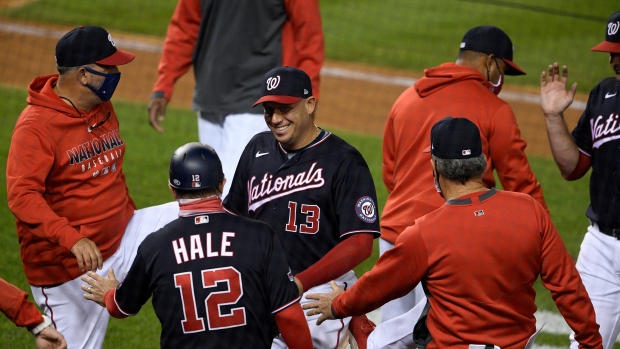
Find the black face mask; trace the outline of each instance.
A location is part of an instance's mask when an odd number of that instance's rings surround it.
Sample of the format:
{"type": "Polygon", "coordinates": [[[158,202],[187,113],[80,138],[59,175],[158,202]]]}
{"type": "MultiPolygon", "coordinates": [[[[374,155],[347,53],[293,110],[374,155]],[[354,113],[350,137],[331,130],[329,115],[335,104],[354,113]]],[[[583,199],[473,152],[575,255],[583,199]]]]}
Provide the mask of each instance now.
{"type": "Polygon", "coordinates": [[[105,77],[105,79],[101,86],[97,89],[87,84],[86,86],[98,96],[102,101],[106,101],[110,100],[120,80],[121,74],[120,72],[116,73],[108,74],[97,71],[85,66],[84,67],[86,70],[93,74],[105,77]]]}
{"type": "Polygon", "coordinates": [[[439,195],[443,198],[444,198],[439,182],[439,173],[434,171],[433,170],[433,175],[435,188],[439,195]]]}

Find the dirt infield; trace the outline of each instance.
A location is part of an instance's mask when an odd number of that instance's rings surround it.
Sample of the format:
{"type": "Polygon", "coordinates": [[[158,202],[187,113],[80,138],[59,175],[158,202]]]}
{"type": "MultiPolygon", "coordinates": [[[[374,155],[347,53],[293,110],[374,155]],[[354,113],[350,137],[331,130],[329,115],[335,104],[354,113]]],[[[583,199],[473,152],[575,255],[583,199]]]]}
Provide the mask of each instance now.
{"type": "MultiPolygon", "coordinates": [[[[382,135],[385,120],[392,104],[406,86],[379,81],[371,81],[363,79],[322,74],[321,95],[316,123],[322,127],[345,129],[373,135],[382,135]]],[[[0,67],[0,84],[7,86],[25,88],[34,76],[55,73],[54,50],[59,34],[72,29],[65,27],[42,27],[32,23],[3,22],[0,25],[0,59],[3,63],[0,67]],[[11,29],[12,24],[22,26],[27,29],[11,29]]],[[[160,48],[163,38],[144,37],[111,32],[120,49],[124,49],[123,42],[144,43],[146,48],[135,47],[128,49],[136,54],[136,59],[129,65],[121,68],[123,79],[115,95],[115,99],[123,99],[148,103],[151,88],[155,81],[160,52],[152,48],[160,48]]],[[[533,155],[550,156],[543,117],[538,103],[508,100],[516,115],[523,137],[528,142],[527,153],[533,155]]],[[[418,78],[421,74],[339,62],[327,61],[326,67],[344,69],[348,71],[392,77],[418,78]]],[[[193,88],[193,76],[190,72],[177,82],[170,106],[190,108],[193,88]]],[[[538,94],[538,87],[518,88],[508,83],[513,78],[509,78],[501,95],[525,93],[532,95],[538,94]]],[[[565,115],[570,129],[574,126],[581,113],[579,109],[569,109],[565,115]]],[[[146,109],[143,116],[146,124],[148,118],[146,109]]],[[[577,96],[584,102],[585,96],[577,96]]],[[[530,72],[536,75],[540,72],[530,72]]]]}

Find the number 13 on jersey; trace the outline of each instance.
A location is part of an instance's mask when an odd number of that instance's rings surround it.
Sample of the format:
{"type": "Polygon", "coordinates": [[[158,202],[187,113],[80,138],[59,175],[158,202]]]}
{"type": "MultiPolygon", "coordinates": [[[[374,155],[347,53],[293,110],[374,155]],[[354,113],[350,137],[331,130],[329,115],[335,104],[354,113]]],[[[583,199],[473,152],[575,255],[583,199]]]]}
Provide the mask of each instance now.
{"type": "Polygon", "coordinates": [[[289,214],[289,218],[285,228],[286,231],[304,234],[316,234],[319,230],[320,209],[319,206],[315,205],[304,204],[298,205],[298,203],[290,200],[288,204],[289,214]],[[300,220],[301,222],[305,216],[305,222],[298,225],[297,221],[298,213],[298,206],[300,206],[300,211],[299,213],[300,220]]]}

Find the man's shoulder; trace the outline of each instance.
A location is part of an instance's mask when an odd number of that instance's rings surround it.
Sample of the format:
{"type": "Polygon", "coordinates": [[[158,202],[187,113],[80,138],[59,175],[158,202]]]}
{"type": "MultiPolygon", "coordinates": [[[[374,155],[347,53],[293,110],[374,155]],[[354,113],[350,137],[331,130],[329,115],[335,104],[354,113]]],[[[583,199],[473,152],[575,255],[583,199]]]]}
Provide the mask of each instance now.
{"type": "Polygon", "coordinates": [[[608,78],[604,78],[591,90],[591,94],[594,95],[606,94],[608,92],[613,92],[617,91],[617,88],[620,83],[615,77],[606,77],[608,78]]]}
{"type": "Polygon", "coordinates": [[[226,212],[212,213],[198,214],[187,217],[180,217],[172,221],[146,237],[141,244],[148,248],[153,247],[156,249],[162,246],[162,241],[168,241],[173,237],[182,237],[186,234],[194,234],[192,227],[196,227],[200,226],[202,232],[202,227],[209,228],[205,231],[228,231],[240,234],[269,234],[273,233],[273,229],[267,223],[250,218],[226,212]]]}
{"type": "Polygon", "coordinates": [[[256,134],[251,138],[246,147],[247,149],[251,149],[251,148],[264,146],[268,145],[273,146],[276,142],[275,143],[275,138],[271,131],[263,131],[256,134]]]}
{"type": "Polygon", "coordinates": [[[352,145],[333,133],[331,133],[323,139],[323,141],[319,142],[320,147],[318,148],[331,159],[335,159],[341,164],[353,162],[358,165],[362,165],[367,166],[366,162],[361,153],[352,145]]]}

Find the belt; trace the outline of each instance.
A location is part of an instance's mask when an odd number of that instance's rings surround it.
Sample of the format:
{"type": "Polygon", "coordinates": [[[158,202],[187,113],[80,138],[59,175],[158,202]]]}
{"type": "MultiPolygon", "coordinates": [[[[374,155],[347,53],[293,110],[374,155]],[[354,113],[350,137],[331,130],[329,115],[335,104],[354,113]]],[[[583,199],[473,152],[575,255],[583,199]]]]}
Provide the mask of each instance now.
{"type": "Polygon", "coordinates": [[[619,240],[620,240],[620,228],[611,228],[599,226],[599,230],[603,233],[609,236],[611,236],[619,240]]]}

